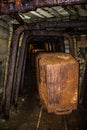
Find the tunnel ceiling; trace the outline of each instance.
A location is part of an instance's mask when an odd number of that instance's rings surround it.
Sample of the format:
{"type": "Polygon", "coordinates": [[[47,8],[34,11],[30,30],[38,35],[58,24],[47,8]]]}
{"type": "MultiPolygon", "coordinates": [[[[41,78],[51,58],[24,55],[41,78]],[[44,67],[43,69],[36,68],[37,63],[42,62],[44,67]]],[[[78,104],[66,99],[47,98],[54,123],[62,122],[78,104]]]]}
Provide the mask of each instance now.
{"type": "Polygon", "coordinates": [[[36,11],[30,11],[26,13],[19,13],[19,15],[24,21],[25,22],[29,23],[33,22],[48,21],[58,21],[56,22],[60,21],[64,21],[79,20],[87,20],[87,5],[72,5],[74,6],[68,5],[70,6],[62,6],[64,7],[60,6],[46,7],[41,8],[37,8],[36,11]]]}
{"type": "Polygon", "coordinates": [[[58,27],[54,29],[56,30],[59,27],[61,27],[61,30],[65,27],[84,27],[80,29],[83,30],[87,30],[87,0],[1,0],[0,7],[1,7],[0,14],[7,14],[11,16],[14,20],[14,24],[15,22],[15,18],[20,24],[24,24],[25,23],[33,25],[32,27],[31,25],[31,29],[38,29],[42,28],[43,29],[48,27],[48,29],[52,27],[58,27]],[[37,24],[35,23],[39,23],[39,25],[37,24]],[[41,24],[42,22],[42,26],[41,24]],[[62,27],[61,25],[62,23],[62,27]]]}

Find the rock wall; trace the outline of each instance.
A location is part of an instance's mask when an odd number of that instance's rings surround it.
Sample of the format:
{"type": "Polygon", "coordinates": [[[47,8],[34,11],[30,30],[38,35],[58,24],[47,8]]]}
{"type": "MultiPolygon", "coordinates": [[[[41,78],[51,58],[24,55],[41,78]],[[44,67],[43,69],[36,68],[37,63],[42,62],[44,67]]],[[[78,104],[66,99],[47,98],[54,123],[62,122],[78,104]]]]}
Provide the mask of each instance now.
{"type": "Polygon", "coordinates": [[[1,15],[0,18],[0,101],[1,101],[3,97],[4,87],[5,73],[7,59],[8,51],[8,47],[10,32],[10,23],[11,19],[9,15],[1,15]]]}

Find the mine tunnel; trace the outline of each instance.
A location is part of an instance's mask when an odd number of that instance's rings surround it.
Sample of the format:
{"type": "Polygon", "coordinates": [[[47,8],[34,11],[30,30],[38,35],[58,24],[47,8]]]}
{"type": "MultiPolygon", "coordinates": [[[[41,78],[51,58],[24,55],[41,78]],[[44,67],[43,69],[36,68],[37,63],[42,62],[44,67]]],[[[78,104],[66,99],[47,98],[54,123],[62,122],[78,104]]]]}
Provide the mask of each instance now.
{"type": "Polygon", "coordinates": [[[1,0],[0,3],[0,130],[86,130],[87,128],[87,78],[87,14],[87,0],[1,0]]]}

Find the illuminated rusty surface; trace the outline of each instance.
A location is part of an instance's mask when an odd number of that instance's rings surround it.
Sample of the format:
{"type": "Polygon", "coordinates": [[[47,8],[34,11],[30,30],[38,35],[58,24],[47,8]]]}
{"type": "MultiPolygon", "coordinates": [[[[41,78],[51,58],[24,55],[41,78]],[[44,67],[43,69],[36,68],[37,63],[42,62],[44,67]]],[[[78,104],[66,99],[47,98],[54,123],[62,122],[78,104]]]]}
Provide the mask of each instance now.
{"type": "Polygon", "coordinates": [[[22,4],[21,0],[16,0],[16,6],[22,6],[22,4]]]}
{"type": "Polygon", "coordinates": [[[13,0],[12,1],[10,0],[6,2],[1,1],[3,2],[0,3],[1,10],[0,8],[0,13],[5,13],[20,12],[18,11],[23,12],[24,12],[32,10],[34,10],[39,7],[43,7],[48,6],[49,7],[57,5],[67,5],[78,4],[87,3],[87,1],[85,0],[44,0],[46,1],[40,0],[32,0],[34,1],[30,0],[28,3],[27,1],[15,0],[17,1],[13,0]]]}
{"type": "Polygon", "coordinates": [[[73,110],[77,109],[78,99],[78,67],[78,63],[70,54],[60,53],[52,53],[46,54],[48,53],[42,53],[44,54],[39,54],[37,57],[37,75],[38,87],[40,98],[44,107],[49,111],[47,112],[52,112],[58,114],[65,114],[69,113],[73,110]]]}

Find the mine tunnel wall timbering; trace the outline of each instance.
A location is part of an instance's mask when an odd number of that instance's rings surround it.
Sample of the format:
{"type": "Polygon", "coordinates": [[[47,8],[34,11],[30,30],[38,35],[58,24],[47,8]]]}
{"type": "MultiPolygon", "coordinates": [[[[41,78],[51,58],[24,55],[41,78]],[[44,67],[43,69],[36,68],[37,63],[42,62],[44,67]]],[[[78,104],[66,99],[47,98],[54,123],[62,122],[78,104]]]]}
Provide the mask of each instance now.
{"type": "MultiPolygon", "coordinates": [[[[25,35],[24,31],[23,33],[21,33],[18,40],[19,44],[17,48],[17,52],[15,56],[16,58],[14,67],[15,69],[13,74],[14,82],[12,79],[12,89],[10,94],[11,103],[9,106],[15,102],[15,104],[18,102],[19,90],[21,91],[19,92],[23,91],[23,87],[24,77],[27,77],[29,72],[28,71],[27,75],[24,75],[25,69],[25,64],[27,68],[26,70],[28,69],[28,65],[32,64],[31,65],[33,72],[35,71],[35,59],[36,55],[40,52],[61,52],[70,53],[69,41],[64,37],[60,36],[56,37],[56,38],[49,36],[49,38],[43,36],[40,38],[39,36],[38,38],[34,37],[30,40],[29,37],[30,33],[28,31],[25,35]],[[19,85],[21,89],[17,88],[15,90],[15,85],[19,87],[19,85]],[[26,62],[26,57],[27,55],[27,60],[30,60],[26,62]],[[19,75],[22,75],[21,78],[16,78],[21,76],[19,75]],[[19,84],[15,84],[17,80],[17,82],[19,84]],[[20,69],[20,67],[22,70],[22,73],[20,69]],[[19,67],[19,71],[18,70],[18,65],[19,67]],[[19,72],[20,72],[21,73],[17,73],[17,71],[19,72]],[[21,81],[20,83],[20,79],[21,81]],[[20,66],[21,64],[21,67],[20,66]]],[[[1,106],[0,111],[2,111],[2,107],[4,103],[3,104],[5,98],[6,92],[6,84],[8,79],[7,76],[8,76],[9,60],[11,54],[12,48],[12,44],[10,43],[14,43],[12,41],[13,35],[15,31],[15,30],[12,29],[17,29],[17,26],[16,28],[10,23],[11,19],[9,16],[2,16],[4,17],[0,18],[0,76],[0,98],[1,106]],[[6,17],[8,17],[8,21],[6,21],[6,17]]],[[[78,60],[79,64],[80,71],[79,74],[79,102],[82,103],[83,97],[86,99],[86,95],[85,98],[84,95],[85,90],[85,86],[87,85],[82,85],[84,80],[85,83],[85,81],[86,69],[87,51],[87,35],[74,35],[70,37],[73,39],[74,49],[74,57],[78,60]]],[[[9,112],[8,111],[10,110],[7,109],[8,114],[9,112]]],[[[27,28],[26,30],[28,30],[27,28]]],[[[12,60],[14,60],[13,58],[12,60]]],[[[27,80],[26,81],[27,83],[27,80]]],[[[8,108],[8,105],[7,106],[8,108]]]]}

